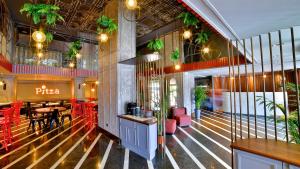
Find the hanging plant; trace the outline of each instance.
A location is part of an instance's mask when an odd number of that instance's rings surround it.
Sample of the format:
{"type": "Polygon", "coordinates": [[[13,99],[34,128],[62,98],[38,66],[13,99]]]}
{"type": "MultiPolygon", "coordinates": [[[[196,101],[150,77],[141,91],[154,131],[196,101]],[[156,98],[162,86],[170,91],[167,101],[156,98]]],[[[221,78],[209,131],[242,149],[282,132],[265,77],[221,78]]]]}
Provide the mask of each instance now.
{"type": "Polygon", "coordinates": [[[45,34],[46,38],[46,42],[49,43],[53,40],[53,34],[49,32],[46,32],[45,34]]]}
{"type": "Polygon", "coordinates": [[[198,33],[196,33],[196,36],[195,43],[198,44],[198,45],[207,43],[209,39],[209,32],[202,30],[198,33]]]}
{"type": "Polygon", "coordinates": [[[61,9],[59,7],[55,5],[45,4],[39,4],[25,3],[21,9],[20,8],[20,13],[24,13],[23,12],[27,13],[27,17],[32,17],[34,24],[38,24],[41,23],[42,20],[45,19],[45,24],[50,26],[54,26],[55,25],[57,21],[64,21],[64,18],[57,12],[61,9]]]}
{"type": "Polygon", "coordinates": [[[79,53],[79,52],[82,48],[81,42],[79,40],[75,40],[77,41],[72,42],[68,51],[67,56],[72,60],[74,60],[76,58],[76,54],[79,53]]]}
{"type": "Polygon", "coordinates": [[[103,15],[99,17],[96,22],[97,22],[98,26],[97,30],[99,34],[100,33],[110,33],[110,34],[112,33],[118,29],[118,25],[114,22],[114,20],[104,15],[103,15]]]}
{"type": "Polygon", "coordinates": [[[171,53],[170,58],[173,62],[179,61],[178,60],[180,56],[180,53],[178,48],[177,48],[171,53]]]}
{"type": "Polygon", "coordinates": [[[149,41],[149,43],[147,44],[147,48],[156,52],[157,52],[164,48],[164,42],[160,39],[156,39],[149,41]]]}
{"type": "Polygon", "coordinates": [[[189,12],[184,12],[180,14],[176,17],[179,19],[181,19],[186,27],[192,26],[196,26],[194,27],[198,28],[199,21],[198,18],[189,12]]]}

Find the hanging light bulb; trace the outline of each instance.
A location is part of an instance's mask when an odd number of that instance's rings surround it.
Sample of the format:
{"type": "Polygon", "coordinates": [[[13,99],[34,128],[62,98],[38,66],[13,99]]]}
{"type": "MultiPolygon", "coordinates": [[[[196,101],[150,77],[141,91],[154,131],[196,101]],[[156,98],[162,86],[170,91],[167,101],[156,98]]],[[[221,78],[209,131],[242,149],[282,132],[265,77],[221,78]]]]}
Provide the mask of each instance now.
{"type": "Polygon", "coordinates": [[[175,65],[175,70],[178,70],[182,67],[178,64],[175,65]]]}
{"type": "Polygon", "coordinates": [[[190,39],[192,35],[192,32],[189,30],[185,30],[183,34],[183,38],[186,39],[190,39]]]}
{"type": "Polygon", "coordinates": [[[46,89],[46,85],[43,84],[42,87],[42,89],[46,89]]]}
{"type": "Polygon", "coordinates": [[[36,45],[37,49],[42,49],[43,47],[42,43],[37,43],[36,45]]]}
{"type": "Polygon", "coordinates": [[[108,35],[105,33],[101,33],[98,38],[99,38],[100,42],[103,43],[107,42],[108,40],[108,35]]]}
{"type": "Polygon", "coordinates": [[[37,54],[38,58],[42,58],[43,57],[43,53],[42,52],[38,52],[37,54]]]}
{"type": "Polygon", "coordinates": [[[80,53],[76,53],[76,58],[79,59],[81,58],[81,54],[80,53]]]}
{"type": "Polygon", "coordinates": [[[69,67],[73,68],[75,65],[72,61],[70,64],[69,62],[69,67]]]}
{"type": "Polygon", "coordinates": [[[210,50],[208,47],[205,47],[202,49],[203,53],[208,54],[210,50]]]}
{"type": "Polygon", "coordinates": [[[95,89],[93,88],[90,90],[93,92],[95,92],[95,89]]]}
{"type": "Polygon", "coordinates": [[[99,81],[96,81],[95,84],[98,85],[99,83],[99,81]]]}
{"type": "Polygon", "coordinates": [[[126,5],[127,9],[131,10],[135,10],[138,6],[137,5],[137,0],[126,0],[126,5]]]}
{"type": "Polygon", "coordinates": [[[82,83],[82,86],[86,86],[86,83],[82,83]]]}
{"type": "Polygon", "coordinates": [[[4,82],[2,81],[0,81],[0,86],[3,86],[4,84],[4,82]]]}
{"type": "Polygon", "coordinates": [[[44,32],[40,31],[34,31],[32,35],[33,40],[40,43],[44,42],[46,39],[46,34],[45,36],[44,32]]]}

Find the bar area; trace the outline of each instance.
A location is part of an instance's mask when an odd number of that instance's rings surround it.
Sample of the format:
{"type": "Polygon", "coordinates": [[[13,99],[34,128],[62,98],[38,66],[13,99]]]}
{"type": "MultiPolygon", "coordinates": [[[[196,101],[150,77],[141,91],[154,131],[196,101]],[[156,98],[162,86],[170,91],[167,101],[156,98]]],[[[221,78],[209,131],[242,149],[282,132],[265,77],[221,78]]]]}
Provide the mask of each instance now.
{"type": "Polygon", "coordinates": [[[92,169],[196,169],[300,169],[300,89],[299,85],[300,71],[300,2],[293,0],[240,1],[190,0],[0,0],[0,168],[7,169],[57,168],[92,169]]]}

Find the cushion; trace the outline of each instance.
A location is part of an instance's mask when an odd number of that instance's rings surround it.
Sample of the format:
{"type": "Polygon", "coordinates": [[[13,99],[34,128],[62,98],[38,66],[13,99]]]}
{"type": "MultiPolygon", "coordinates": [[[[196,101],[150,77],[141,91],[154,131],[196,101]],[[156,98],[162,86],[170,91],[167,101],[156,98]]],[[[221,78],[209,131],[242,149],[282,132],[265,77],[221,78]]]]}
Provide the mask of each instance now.
{"type": "Polygon", "coordinates": [[[173,116],[174,116],[177,117],[175,116],[185,115],[186,114],[186,110],[183,106],[182,108],[174,108],[173,111],[173,116]]]}
{"type": "Polygon", "coordinates": [[[176,120],[172,119],[167,119],[166,122],[166,133],[169,134],[174,134],[176,130],[176,120]]]}

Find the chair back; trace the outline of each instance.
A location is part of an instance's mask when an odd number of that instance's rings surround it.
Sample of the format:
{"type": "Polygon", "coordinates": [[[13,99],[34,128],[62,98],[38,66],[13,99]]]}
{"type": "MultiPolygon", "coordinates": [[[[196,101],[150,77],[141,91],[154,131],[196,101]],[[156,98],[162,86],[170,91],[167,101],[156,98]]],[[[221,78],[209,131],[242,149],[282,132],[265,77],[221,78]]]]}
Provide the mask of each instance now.
{"type": "Polygon", "coordinates": [[[173,116],[173,118],[177,116],[185,115],[186,113],[186,108],[185,107],[182,107],[178,108],[173,108],[172,112],[173,116]]]}

